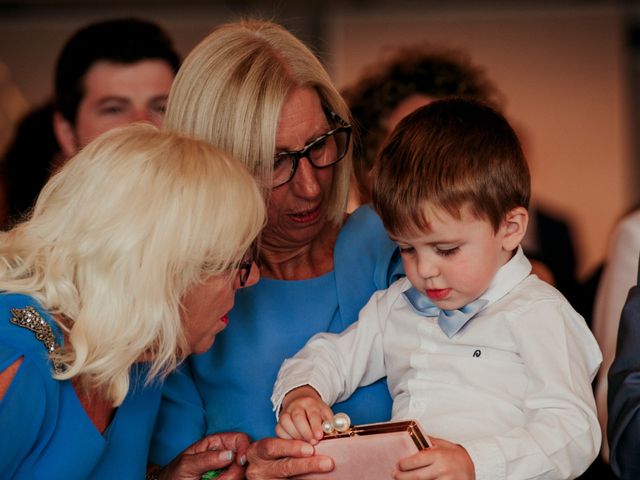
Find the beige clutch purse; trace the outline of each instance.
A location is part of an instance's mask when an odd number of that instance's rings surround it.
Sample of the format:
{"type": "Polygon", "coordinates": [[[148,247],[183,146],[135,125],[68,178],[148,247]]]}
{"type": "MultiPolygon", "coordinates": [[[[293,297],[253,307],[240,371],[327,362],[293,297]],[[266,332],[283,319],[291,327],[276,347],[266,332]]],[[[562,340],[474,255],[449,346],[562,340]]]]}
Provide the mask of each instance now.
{"type": "Polygon", "coordinates": [[[351,480],[360,478],[370,480],[389,480],[396,469],[397,462],[402,458],[413,455],[419,451],[430,446],[429,442],[416,421],[389,422],[354,426],[341,433],[334,433],[327,435],[315,446],[316,454],[326,455],[332,457],[335,463],[335,468],[332,472],[321,474],[310,474],[294,478],[300,479],[351,480]]]}

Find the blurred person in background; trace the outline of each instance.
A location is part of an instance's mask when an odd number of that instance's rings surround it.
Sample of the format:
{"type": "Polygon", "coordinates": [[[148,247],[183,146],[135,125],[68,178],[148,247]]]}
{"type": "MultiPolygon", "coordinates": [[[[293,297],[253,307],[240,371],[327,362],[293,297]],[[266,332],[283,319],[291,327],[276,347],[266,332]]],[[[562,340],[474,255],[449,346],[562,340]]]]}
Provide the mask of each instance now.
{"type": "Polygon", "coordinates": [[[18,125],[14,138],[7,151],[3,161],[3,177],[5,184],[6,193],[7,213],[5,223],[6,228],[19,221],[31,210],[37,196],[55,168],[61,161],[61,150],[53,130],[53,120],[54,110],[52,102],[48,102],[43,105],[32,110],[22,119],[18,125]]]}
{"type": "Polygon", "coordinates": [[[30,111],[21,121],[4,159],[4,178],[6,194],[7,214],[3,215],[5,228],[24,218],[30,211],[40,190],[53,171],[98,135],[112,128],[134,122],[147,122],[157,126],[161,125],[171,84],[181,61],[168,34],[157,25],[148,21],[131,18],[106,20],[87,25],[73,34],[64,45],[57,61],[54,74],[54,99],[30,111]]]}
{"type": "Polygon", "coordinates": [[[159,126],[163,121],[166,103],[173,79],[180,65],[180,59],[168,34],[157,25],[148,21],[131,18],[107,20],[91,24],[74,33],[63,47],[56,64],[54,83],[54,131],[63,153],[68,158],[98,135],[112,128],[130,123],[143,121],[159,126]]]}
{"type": "MultiPolygon", "coordinates": [[[[480,101],[500,111],[504,101],[501,94],[482,68],[472,62],[463,51],[438,48],[427,43],[400,47],[389,52],[385,58],[365,68],[357,81],[344,89],[343,93],[354,117],[354,173],[350,197],[350,209],[371,201],[371,171],[374,160],[383,142],[400,120],[419,107],[438,99],[455,96],[480,101]]],[[[585,316],[581,308],[580,290],[576,275],[575,250],[569,227],[564,220],[533,204],[530,210],[529,228],[522,244],[528,258],[532,261],[534,273],[560,290],[576,309],[585,316]]]]}

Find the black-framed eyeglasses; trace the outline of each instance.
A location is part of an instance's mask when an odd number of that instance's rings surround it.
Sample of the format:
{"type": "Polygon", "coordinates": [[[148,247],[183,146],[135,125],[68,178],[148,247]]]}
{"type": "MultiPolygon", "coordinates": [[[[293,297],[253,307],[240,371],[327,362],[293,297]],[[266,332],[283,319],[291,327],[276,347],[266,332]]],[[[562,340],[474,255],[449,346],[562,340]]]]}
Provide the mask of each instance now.
{"type": "Polygon", "coordinates": [[[251,273],[252,268],[257,256],[257,244],[254,242],[249,248],[245,254],[242,260],[238,265],[238,275],[239,279],[240,287],[244,287],[248,280],[251,273]]]}
{"type": "Polygon", "coordinates": [[[339,126],[313,140],[301,150],[281,152],[274,155],[274,161],[272,183],[272,188],[276,188],[285,184],[293,178],[298,167],[299,161],[303,158],[307,158],[313,167],[320,169],[334,165],[342,159],[348,151],[352,127],[333,111],[327,111],[328,118],[339,126]]]}

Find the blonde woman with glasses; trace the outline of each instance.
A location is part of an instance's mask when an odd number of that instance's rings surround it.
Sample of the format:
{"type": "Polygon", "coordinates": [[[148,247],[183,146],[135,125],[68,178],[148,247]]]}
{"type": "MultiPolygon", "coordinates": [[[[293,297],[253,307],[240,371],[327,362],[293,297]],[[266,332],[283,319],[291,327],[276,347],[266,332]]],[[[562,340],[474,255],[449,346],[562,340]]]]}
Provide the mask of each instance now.
{"type": "MultiPolygon", "coordinates": [[[[150,439],[160,404],[162,381],[189,354],[206,352],[226,327],[237,289],[254,284],[260,276],[250,253],[265,220],[265,207],[259,188],[244,167],[207,143],[145,125],[133,125],[108,132],[88,145],[47,183],[30,218],[0,236],[0,445],[0,477],[4,479],[42,478],[63,479],[140,479],[145,477],[150,439]]],[[[227,467],[228,478],[243,478],[248,437],[239,433],[208,436],[186,449],[162,471],[151,472],[148,478],[197,479],[211,469],[227,467]]]]}
{"type": "MultiPolygon", "coordinates": [[[[385,288],[403,271],[393,243],[389,240],[377,215],[366,205],[347,217],[345,213],[351,170],[351,128],[349,111],[317,57],[298,39],[279,25],[262,21],[241,21],[220,26],[201,42],[184,61],[170,93],[165,120],[165,129],[182,132],[216,145],[246,165],[260,184],[267,202],[267,223],[261,237],[260,265],[261,282],[238,293],[229,326],[217,340],[216,347],[189,360],[183,370],[169,378],[150,459],[164,465],[182,449],[208,432],[243,431],[256,441],[249,454],[249,478],[276,478],[333,468],[330,458],[311,457],[314,448],[302,442],[272,439],[276,422],[269,397],[281,362],[300,348],[317,332],[338,332],[353,323],[373,292],[385,288]]],[[[392,405],[384,380],[359,390],[350,400],[335,407],[349,414],[355,424],[389,419],[392,405]]]]}

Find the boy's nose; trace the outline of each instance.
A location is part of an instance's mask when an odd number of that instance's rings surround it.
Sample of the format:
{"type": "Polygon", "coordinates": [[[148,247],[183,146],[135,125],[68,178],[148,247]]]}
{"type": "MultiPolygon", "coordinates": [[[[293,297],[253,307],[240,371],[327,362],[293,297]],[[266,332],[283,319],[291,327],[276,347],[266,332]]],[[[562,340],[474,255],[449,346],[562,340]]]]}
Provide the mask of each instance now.
{"type": "Polygon", "coordinates": [[[437,265],[433,262],[425,258],[419,258],[417,268],[418,273],[421,277],[426,279],[431,278],[437,276],[439,271],[437,265]]]}

